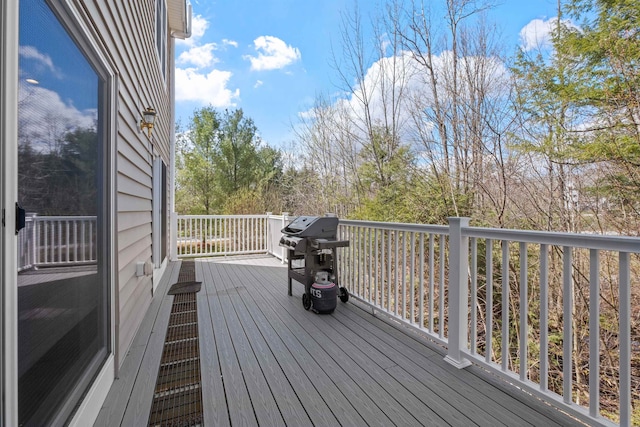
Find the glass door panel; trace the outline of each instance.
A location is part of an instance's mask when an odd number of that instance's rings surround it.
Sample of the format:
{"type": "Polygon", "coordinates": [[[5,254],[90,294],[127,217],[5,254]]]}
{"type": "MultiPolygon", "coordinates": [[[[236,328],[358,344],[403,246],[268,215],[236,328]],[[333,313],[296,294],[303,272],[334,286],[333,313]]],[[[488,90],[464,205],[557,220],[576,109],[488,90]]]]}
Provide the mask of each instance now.
{"type": "Polygon", "coordinates": [[[104,164],[101,113],[101,79],[55,13],[44,0],[20,0],[18,175],[18,196],[20,205],[25,211],[25,226],[18,235],[18,344],[19,365],[18,393],[19,421],[21,425],[49,425],[67,420],[89,385],[107,354],[107,287],[104,242],[104,164]]]}

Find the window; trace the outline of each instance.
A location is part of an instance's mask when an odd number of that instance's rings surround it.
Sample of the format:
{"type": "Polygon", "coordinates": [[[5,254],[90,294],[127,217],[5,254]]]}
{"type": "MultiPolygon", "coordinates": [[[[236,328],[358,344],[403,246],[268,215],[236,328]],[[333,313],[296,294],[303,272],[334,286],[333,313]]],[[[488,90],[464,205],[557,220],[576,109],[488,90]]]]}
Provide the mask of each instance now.
{"type": "Polygon", "coordinates": [[[165,0],[156,0],[156,45],[162,73],[163,77],[166,77],[167,49],[167,14],[165,0]]]}
{"type": "Polygon", "coordinates": [[[153,261],[156,268],[160,267],[167,254],[167,168],[161,157],[157,157],[154,162],[153,175],[153,261]]]}

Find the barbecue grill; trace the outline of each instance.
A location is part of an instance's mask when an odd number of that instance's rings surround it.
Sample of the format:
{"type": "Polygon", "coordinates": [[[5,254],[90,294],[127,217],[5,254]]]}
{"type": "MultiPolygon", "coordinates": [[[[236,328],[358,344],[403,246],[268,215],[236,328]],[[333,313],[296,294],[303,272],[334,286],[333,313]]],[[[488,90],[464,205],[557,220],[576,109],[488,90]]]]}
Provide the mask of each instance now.
{"type": "Polygon", "coordinates": [[[305,286],[305,291],[302,298],[303,306],[306,310],[312,309],[316,313],[330,313],[335,309],[337,296],[343,302],[347,302],[349,297],[347,288],[338,286],[336,275],[337,248],[349,246],[349,240],[336,240],[338,220],[335,216],[318,217],[314,216],[299,216],[281,231],[283,235],[278,244],[288,249],[288,295],[292,296],[292,281],[295,280],[305,286]]]}

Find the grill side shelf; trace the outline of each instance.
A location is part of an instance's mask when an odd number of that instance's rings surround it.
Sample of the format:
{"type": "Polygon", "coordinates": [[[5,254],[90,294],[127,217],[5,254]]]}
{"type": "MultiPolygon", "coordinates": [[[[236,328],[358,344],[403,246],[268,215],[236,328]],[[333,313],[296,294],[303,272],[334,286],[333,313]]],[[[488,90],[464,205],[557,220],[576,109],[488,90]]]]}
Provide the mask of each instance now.
{"type": "Polygon", "coordinates": [[[311,246],[315,249],[321,250],[326,249],[331,249],[341,247],[349,247],[349,240],[335,240],[319,239],[315,239],[311,241],[311,246]]]}

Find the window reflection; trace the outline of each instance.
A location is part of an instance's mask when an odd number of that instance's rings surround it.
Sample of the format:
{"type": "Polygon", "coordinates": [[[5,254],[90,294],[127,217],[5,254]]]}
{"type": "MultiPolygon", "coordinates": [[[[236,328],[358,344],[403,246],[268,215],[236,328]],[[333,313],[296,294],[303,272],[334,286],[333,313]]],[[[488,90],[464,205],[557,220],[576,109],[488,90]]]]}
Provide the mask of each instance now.
{"type": "Polygon", "coordinates": [[[20,203],[27,212],[26,226],[18,236],[19,421],[21,425],[49,425],[53,419],[64,420],[68,418],[106,356],[107,348],[106,286],[103,244],[103,160],[100,134],[102,126],[98,119],[101,82],[94,69],[44,0],[21,0],[20,5],[18,175],[18,195],[20,203]]]}

